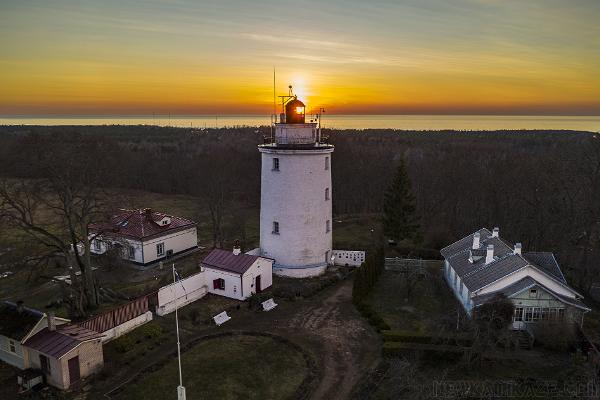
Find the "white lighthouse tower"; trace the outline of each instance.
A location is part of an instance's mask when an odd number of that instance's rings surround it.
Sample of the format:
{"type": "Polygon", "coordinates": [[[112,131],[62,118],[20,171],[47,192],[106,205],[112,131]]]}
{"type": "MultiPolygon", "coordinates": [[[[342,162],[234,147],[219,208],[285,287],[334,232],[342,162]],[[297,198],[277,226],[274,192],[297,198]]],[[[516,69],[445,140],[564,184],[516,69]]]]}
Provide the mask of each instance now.
{"type": "Polygon", "coordinates": [[[275,260],[273,272],[278,275],[301,278],[316,276],[324,273],[332,254],[332,202],[331,157],[334,147],[323,142],[318,122],[305,122],[305,105],[293,95],[290,87],[290,96],[281,96],[283,112],[275,126],[274,136],[269,139],[267,143],[258,146],[262,159],[261,178],[260,245],[261,255],[275,260]]]}

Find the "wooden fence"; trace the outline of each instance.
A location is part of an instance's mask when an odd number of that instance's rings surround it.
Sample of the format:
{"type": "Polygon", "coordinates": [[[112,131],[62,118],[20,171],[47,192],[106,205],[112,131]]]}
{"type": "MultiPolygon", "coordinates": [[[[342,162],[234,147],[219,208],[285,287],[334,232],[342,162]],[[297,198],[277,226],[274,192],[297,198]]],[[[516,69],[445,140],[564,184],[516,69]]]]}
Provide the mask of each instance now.
{"type": "Polygon", "coordinates": [[[433,267],[441,267],[442,263],[440,260],[434,260],[412,259],[396,257],[394,258],[385,258],[385,270],[405,273],[412,272],[424,272],[426,268],[433,267]]]}
{"type": "Polygon", "coordinates": [[[151,294],[143,296],[132,301],[102,313],[78,324],[80,326],[101,333],[107,331],[116,327],[149,311],[152,300],[156,295],[156,293],[151,293],[151,294]]]}

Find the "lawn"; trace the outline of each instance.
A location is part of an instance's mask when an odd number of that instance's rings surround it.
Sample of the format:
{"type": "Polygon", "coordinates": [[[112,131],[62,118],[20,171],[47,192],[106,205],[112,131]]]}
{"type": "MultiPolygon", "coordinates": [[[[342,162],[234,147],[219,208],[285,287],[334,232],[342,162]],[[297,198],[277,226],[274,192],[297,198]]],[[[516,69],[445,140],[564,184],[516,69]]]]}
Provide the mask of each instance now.
{"type": "Polygon", "coordinates": [[[445,285],[440,272],[437,268],[427,269],[427,274],[422,277],[411,277],[412,287],[409,294],[406,289],[407,275],[392,271],[384,271],[372,291],[368,301],[373,308],[393,330],[413,330],[425,332],[437,329],[437,323],[442,319],[446,319],[456,315],[456,310],[459,305],[451,292],[445,285]]]}
{"type": "MultiPolygon", "coordinates": [[[[299,387],[307,372],[307,364],[301,353],[287,343],[279,341],[267,336],[257,336],[240,335],[213,338],[202,341],[182,354],[183,380],[188,399],[236,399],[240,398],[253,399],[285,399],[291,397],[299,387]]],[[[174,398],[178,381],[178,366],[176,357],[172,357],[162,368],[140,376],[139,380],[135,380],[116,398],[121,399],[143,399],[148,400],[174,398]]]]}

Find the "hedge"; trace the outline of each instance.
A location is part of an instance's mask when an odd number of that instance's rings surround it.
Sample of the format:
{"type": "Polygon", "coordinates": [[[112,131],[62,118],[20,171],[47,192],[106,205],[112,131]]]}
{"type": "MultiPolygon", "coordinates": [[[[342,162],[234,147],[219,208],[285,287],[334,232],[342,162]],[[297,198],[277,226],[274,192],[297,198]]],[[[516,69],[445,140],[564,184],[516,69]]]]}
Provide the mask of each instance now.
{"type": "Polygon", "coordinates": [[[430,335],[419,332],[398,330],[389,330],[385,331],[382,331],[384,341],[389,342],[419,343],[428,344],[443,344],[457,346],[471,346],[473,342],[472,337],[468,334],[458,334],[450,336],[446,336],[430,335]]]}
{"type": "Polygon", "coordinates": [[[391,342],[385,342],[383,346],[383,356],[400,356],[417,354],[432,358],[433,359],[455,359],[462,356],[464,352],[464,348],[456,346],[443,345],[439,345],[419,343],[391,342]]]}
{"type": "Polygon", "coordinates": [[[386,331],[390,330],[390,327],[378,313],[374,310],[373,310],[369,304],[362,302],[361,303],[355,304],[355,306],[361,314],[369,323],[371,325],[376,328],[378,332],[386,331]]]}

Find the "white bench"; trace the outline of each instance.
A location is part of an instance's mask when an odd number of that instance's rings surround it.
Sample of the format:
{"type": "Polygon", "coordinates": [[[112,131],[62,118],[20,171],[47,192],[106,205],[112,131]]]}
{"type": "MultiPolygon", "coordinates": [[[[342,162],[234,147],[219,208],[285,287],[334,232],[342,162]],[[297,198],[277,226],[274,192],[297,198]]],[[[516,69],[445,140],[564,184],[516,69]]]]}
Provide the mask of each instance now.
{"type": "Polygon", "coordinates": [[[213,319],[215,322],[217,326],[219,326],[226,322],[230,320],[231,318],[232,317],[228,316],[226,311],[223,311],[223,312],[213,317],[213,319]]]}
{"type": "Polygon", "coordinates": [[[278,305],[274,302],[273,298],[271,298],[261,303],[263,308],[263,311],[269,311],[275,308],[278,305]]]}

